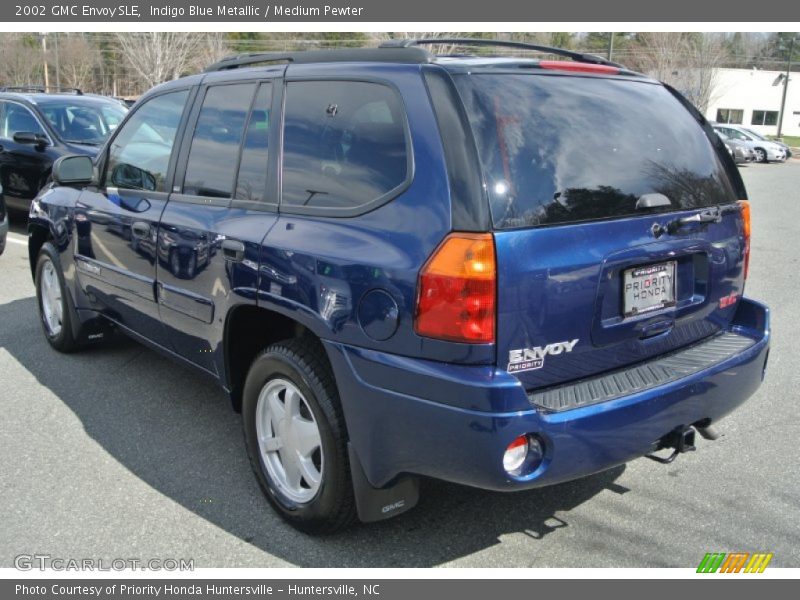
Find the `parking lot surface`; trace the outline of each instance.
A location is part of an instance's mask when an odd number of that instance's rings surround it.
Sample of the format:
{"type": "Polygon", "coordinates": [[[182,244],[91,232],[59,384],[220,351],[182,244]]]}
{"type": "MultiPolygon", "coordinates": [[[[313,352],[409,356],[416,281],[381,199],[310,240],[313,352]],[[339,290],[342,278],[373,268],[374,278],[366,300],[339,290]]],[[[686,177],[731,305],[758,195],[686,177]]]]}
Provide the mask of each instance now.
{"type": "Polygon", "coordinates": [[[583,480],[528,492],[500,494],[426,480],[418,507],[398,519],[353,529],[332,537],[312,538],[285,526],[267,505],[249,468],[241,433],[241,420],[211,381],[123,337],[80,354],[60,355],[49,348],[39,328],[24,235],[24,218],[16,218],[0,266],[0,511],[0,567],[12,567],[16,555],[40,553],[63,558],[194,558],[195,567],[430,567],[695,567],[708,551],[774,552],[771,566],[800,567],[800,420],[797,415],[800,396],[800,277],[800,159],[784,164],[742,166],[752,203],[754,245],[746,294],[769,304],[773,312],[773,340],[767,379],[757,394],[717,427],[724,436],[713,442],[698,439],[698,450],[664,466],[644,458],[583,480]]]}

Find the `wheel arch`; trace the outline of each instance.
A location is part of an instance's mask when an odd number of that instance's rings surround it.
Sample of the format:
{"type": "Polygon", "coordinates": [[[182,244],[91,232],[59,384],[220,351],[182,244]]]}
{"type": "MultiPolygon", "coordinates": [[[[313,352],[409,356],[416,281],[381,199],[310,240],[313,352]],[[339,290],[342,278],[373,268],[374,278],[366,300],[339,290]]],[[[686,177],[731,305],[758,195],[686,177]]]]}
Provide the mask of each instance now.
{"type": "Polygon", "coordinates": [[[243,304],[232,308],[227,314],[223,337],[223,345],[225,385],[229,393],[233,409],[237,412],[241,411],[244,382],[251,364],[259,352],[268,346],[279,341],[289,339],[306,339],[323,349],[323,354],[330,368],[330,361],[320,336],[305,324],[289,315],[266,307],[249,304],[243,304]]]}

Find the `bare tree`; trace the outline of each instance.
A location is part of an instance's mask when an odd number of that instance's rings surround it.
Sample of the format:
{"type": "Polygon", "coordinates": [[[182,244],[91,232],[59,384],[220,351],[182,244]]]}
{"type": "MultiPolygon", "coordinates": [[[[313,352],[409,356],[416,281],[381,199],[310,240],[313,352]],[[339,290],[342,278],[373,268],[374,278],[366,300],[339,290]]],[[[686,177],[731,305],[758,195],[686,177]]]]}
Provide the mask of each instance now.
{"type": "Polygon", "coordinates": [[[648,32],[638,34],[634,56],[635,67],[653,77],[672,85],[687,97],[701,112],[705,112],[713,99],[715,91],[717,69],[724,65],[728,56],[728,52],[723,34],[700,34],[676,32],[648,32]]]}
{"type": "Polygon", "coordinates": [[[97,48],[95,47],[81,35],[70,35],[59,38],[59,57],[60,85],[82,89],[93,88],[96,74],[101,65],[100,55],[97,48]]]}
{"type": "Polygon", "coordinates": [[[197,34],[203,37],[200,48],[192,64],[196,69],[201,70],[210,64],[217,62],[223,58],[232,54],[231,46],[226,39],[225,34],[221,32],[211,32],[203,34],[197,34]]]}
{"type": "Polygon", "coordinates": [[[206,41],[204,34],[189,32],[120,32],[114,34],[125,62],[144,88],[147,89],[155,85],[181,76],[192,70],[194,61],[203,48],[206,41]]]}
{"type": "Polygon", "coordinates": [[[7,86],[20,86],[42,83],[43,58],[40,50],[29,43],[24,34],[10,33],[0,34],[0,84],[7,86]]]}

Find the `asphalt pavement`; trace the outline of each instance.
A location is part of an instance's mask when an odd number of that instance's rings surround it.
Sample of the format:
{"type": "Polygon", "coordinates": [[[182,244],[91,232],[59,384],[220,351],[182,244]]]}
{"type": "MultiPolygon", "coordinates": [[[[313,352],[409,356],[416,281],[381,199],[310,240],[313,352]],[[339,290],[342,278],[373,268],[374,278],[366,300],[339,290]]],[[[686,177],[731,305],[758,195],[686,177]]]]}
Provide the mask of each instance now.
{"type": "Polygon", "coordinates": [[[0,567],[13,567],[15,555],[40,553],[63,558],[192,558],[196,567],[435,567],[696,567],[706,552],[774,552],[771,566],[800,567],[800,352],[793,346],[800,333],[800,159],[783,164],[741,167],[752,200],[753,240],[747,295],[769,303],[773,312],[773,341],[766,383],[742,408],[718,424],[723,436],[715,442],[698,440],[698,450],[665,467],[643,458],[589,478],[544,489],[511,494],[492,493],[439,482],[424,481],[419,506],[402,517],[323,538],[306,537],[287,526],[268,507],[249,469],[241,433],[241,420],[212,381],[123,338],[75,355],[60,355],[48,347],[39,328],[22,221],[14,221],[0,271],[0,567]]]}

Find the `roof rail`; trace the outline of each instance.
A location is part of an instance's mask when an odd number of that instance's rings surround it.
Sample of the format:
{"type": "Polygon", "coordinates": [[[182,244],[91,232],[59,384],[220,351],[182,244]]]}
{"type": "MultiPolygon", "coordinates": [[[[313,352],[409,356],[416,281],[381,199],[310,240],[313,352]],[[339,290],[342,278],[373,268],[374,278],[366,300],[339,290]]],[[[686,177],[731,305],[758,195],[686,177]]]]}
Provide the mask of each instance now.
{"type": "Polygon", "coordinates": [[[422,48],[404,47],[398,47],[389,48],[348,48],[344,49],[247,53],[229,56],[205,68],[205,73],[234,69],[266,63],[309,63],[332,62],[387,62],[421,64],[431,62],[433,56],[422,48]]]}
{"type": "Polygon", "coordinates": [[[0,92],[40,93],[46,93],[50,92],[61,93],[72,93],[76,95],[83,95],[84,93],[81,89],[73,87],[49,86],[45,87],[44,85],[24,85],[22,86],[4,86],[0,87],[0,92]]]}
{"type": "Polygon", "coordinates": [[[421,45],[442,44],[453,44],[467,46],[492,46],[505,47],[536,51],[566,57],[579,62],[625,68],[621,65],[593,54],[586,54],[555,47],[545,46],[515,41],[474,38],[426,38],[422,39],[406,38],[387,41],[381,44],[380,48],[408,48],[421,45]]]}

